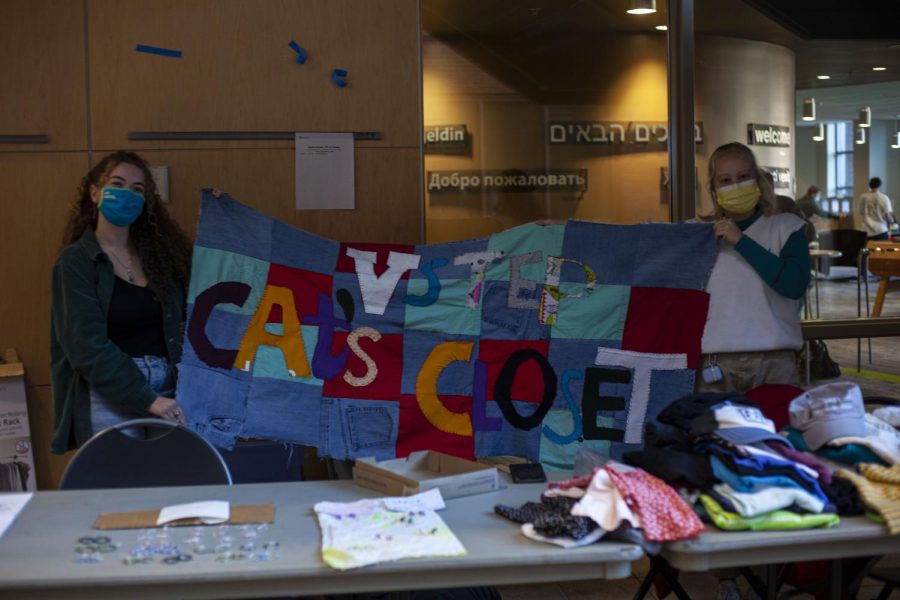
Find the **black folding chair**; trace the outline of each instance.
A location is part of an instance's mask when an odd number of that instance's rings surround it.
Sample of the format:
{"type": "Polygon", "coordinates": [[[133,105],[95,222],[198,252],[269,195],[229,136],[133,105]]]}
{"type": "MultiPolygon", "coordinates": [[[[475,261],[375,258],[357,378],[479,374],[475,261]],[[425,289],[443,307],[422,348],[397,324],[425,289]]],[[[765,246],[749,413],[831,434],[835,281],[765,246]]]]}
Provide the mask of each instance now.
{"type": "Polygon", "coordinates": [[[62,475],[60,489],[91,489],[233,484],[230,472],[220,453],[212,444],[195,432],[174,422],[148,418],[130,420],[98,432],[77,451],[62,475]]]}

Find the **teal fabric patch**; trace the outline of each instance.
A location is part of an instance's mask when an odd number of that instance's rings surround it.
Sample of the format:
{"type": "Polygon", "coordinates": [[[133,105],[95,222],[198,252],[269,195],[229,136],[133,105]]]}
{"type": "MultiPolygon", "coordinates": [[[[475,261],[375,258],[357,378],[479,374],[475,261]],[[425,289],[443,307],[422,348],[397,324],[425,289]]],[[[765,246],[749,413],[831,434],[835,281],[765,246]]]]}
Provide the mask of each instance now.
{"type": "MultiPolygon", "coordinates": [[[[480,331],[481,315],[481,303],[475,309],[467,307],[468,292],[472,282],[467,279],[443,279],[439,301],[429,306],[419,307],[407,305],[405,316],[405,329],[413,330],[439,332],[455,334],[478,335],[480,331]]],[[[412,295],[424,295],[428,287],[428,281],[420,279],[409,279],[407,291],[412,295]]]]}
{"type": "MultiPolygon", "coordinates": [[[[580,448],[585,448],[603,456],[610,456],[610,442],[606,440],[588,440],[578,441],[564,445],[559,445],[552,442],[545,435],[541,435],[540,442],[540,461],[545,469],[572,472],[575,460],[575,455],[580,448]]],[[[542,427],[548,427],[560,435],[564,436],[572,432],[574,427],[572,411],[566,409],[555,409],[548,412],[542,423],[542,427]]],[[[599,427],[614,427],[614,421],[612,417],[597,416],[597,423],[599,427]]]]}
{"type": "MultiPolygon", "coordinates": [[[[288,372],[283,353],[280,348],[268,346],[258,346],[252,369],[254,377],[262,377],[282,380],[323,387],[323,380],[312,377],[294,377],[288,372]]],[[[301,331],[306,358],[311,367],[313,355],[318,337],[318,327],[301,325],[301,331]]],[[[279,323],[266,323],[265,329],[269,334],[282,335],[283,325],[279,323]]]]}
{"type": "Polygon", "coordinates": [[[563,295],[582,293],[580,298],[561,298],[557,321],[551,328],[551,337],[565,339],[596,339],[621,341],[623,335],[630,297],[630,287],[618,285],[600,285],[589,294],[585,292],[584,284],[561,283],[560,290],[563,295]]]}
{"type": "Polygon", "coordinates": [[[565,225],[548,225],[544,226],[530,223],[489,236],[487,251],[501,251],[506,254],[503,261],[489,265],[486,271],[486,279],[508,281],[510,277],[510,257],[515,255],[526,254],[537,251],[542,253],[541,261],[524,265],[520,270],[519,276],[542,284],[544,280],[547,256],[561,256],[565,229],[565,225]]]}
{"type": "Polygon", "coordinates": [[[244,255],[195,245],[193,252],[191,277],[188,300],[188,304],[193,304],[198,294],[217,283],[224,281],[242,282],[250,285],[251,291],[243,306],[239,308],[232,304],[221,304],[215,309],[245,315],[252,315],[256,310],[265,287],[268,275],[269,263],[244,255]]]}

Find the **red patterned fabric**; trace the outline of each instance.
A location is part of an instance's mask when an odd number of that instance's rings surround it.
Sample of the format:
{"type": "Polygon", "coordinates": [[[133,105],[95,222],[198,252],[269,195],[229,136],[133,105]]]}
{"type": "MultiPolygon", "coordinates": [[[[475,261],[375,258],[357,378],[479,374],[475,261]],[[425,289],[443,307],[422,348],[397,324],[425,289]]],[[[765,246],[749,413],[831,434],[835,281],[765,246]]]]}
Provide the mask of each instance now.
{"type": "Polygon", "coordinates": [[[620,472],[611,465],[605,465],[605,469],[630,508],[639,516],[646,540],[654,541],[672,541],[695,537],[704,530],[704,525],[693,511],[678,494],[674,489],[661,480],[639,468],[620,472]]]}
{"type": "Polygon", "coordinates": [[[548,483],[548,489],[558,489],[565,490],[575,487],[583,489],[587,489],[595,474],[599,467],[588,474],[562,481],[548,483]]]}

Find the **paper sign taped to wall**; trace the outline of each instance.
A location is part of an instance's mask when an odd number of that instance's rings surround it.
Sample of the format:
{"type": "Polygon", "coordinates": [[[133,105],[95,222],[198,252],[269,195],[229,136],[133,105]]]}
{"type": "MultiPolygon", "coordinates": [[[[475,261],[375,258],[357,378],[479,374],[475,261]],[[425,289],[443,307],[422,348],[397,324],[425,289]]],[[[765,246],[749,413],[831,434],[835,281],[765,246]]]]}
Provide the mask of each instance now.
{"type": "Polygon", "coordinates": [[[355,209],[354,137],[352,133],[295,133],[295,204],[297,210],[334,209],[355,209]]]}

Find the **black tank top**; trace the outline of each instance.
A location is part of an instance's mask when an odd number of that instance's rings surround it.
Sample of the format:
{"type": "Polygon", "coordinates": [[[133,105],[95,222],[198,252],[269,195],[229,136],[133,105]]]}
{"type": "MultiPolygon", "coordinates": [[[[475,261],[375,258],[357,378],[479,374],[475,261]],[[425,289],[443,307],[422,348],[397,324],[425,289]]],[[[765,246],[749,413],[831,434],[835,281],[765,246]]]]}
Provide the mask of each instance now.
{"type": "Polygon", "coordinates": [[[108,337],[127,354],[133,357],[150,355],[168,358],[163,329],[162,306],[149,288],[132,284],[116,276],[107,319],[108,337]]]}

